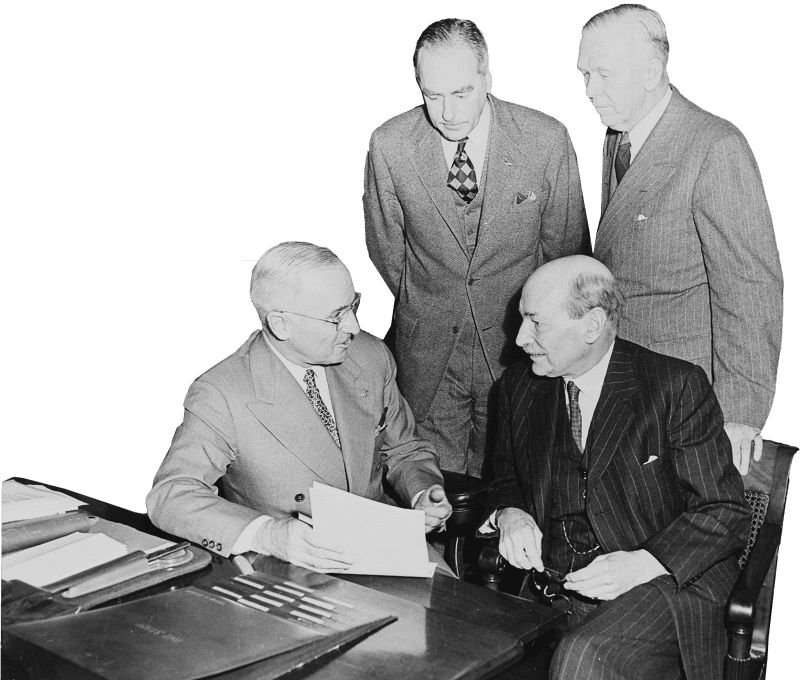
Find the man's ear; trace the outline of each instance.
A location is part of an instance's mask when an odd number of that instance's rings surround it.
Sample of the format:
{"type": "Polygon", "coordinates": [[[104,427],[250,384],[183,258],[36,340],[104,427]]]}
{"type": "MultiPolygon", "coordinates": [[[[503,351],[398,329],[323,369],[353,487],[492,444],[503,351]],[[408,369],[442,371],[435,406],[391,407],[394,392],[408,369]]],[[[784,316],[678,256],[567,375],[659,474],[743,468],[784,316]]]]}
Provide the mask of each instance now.
{"type": "Polygon", "coordinates": [[[289,334],[288,324],[288,320],[282,313],[275,311],[267,313],[264,324],[265,328],[272,332],[273,335],[279,340],[286,340],[289,334]]]}
{"type": "Polygon", "coordinates": [[[602,336],[608,321],[606,313],[601,307],[595,307],[588,312],[583,318],[584,324],[584,333],[587,344],[593,344],[602,336]]]}
{"type": "Polygon", "coordinates": [[[647,75],[645,83],[645,88],[647,92],[653,92],[658,86],[661,81],[664,70],[664,63],[659,59],[654,57],[649,60],[647,68],[647,75]]]}
{"type": "Polygon", "coordinates": [[[492,82],[492,78],[491,71],[490,71],[487,66],[487,70],[485,76],[484,75],[485,81],[487,94],[491,92],[492,82]]]}

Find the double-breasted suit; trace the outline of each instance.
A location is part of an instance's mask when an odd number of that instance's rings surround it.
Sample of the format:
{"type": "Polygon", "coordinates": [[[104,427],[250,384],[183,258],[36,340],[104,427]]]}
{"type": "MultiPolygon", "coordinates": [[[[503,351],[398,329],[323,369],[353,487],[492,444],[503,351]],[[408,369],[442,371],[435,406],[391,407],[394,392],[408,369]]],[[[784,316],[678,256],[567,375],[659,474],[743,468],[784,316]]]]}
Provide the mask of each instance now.
{"type": "MultiPolygon", "coordinates": [[[[745,544],[751,510],[745,501],[741,478],[732,463],[730,444],[724,433],[721,410],[706,377],[697,366],[659,354],[617,338],[587,440],[588,464],[585,501],[587,518],[604,553],[647,549],[671,574],[653,581],[668,600],[688,680],[720,677],[725,638],[721,612],[738,573],[736,557],[745,544]]],[[[552,500],[557,409],[564,390],[563,379],[535,377],[528,362],[520,362],[506,371],[499,384],[500,429],[495,461],[495,479],[490,487],[490,507],[516,507],[530,514],[547,538],[552,500]]],[[[635,597],[636,588],[622,597],[635,597]]]]}
{"type": "Polygon", "coordinates": [[[396,387],[394,361],[381,341],[363,332],[354,337],[344,361],[325,369],[342,450],[337,447],[302,388],[268,346],[262,331],[255,331],[236,352],[198,378],[190,388],[184,403],[184,419],[159,470],[147,499],[148,512],[154,523],[164,530],[208,546],[226,557],[244,528],[261,514],[280,519],[300,512],[310,516],[309,488],[315,480],[378,501],[385,501],[384,477],[400,501],[409,506],[416,492],[443,482],[435,454],[427,441],[416,437],[413,415],[396,387]]]}
{"type": "Polygon", "coordinates": [[[703,366],[722,405],[725,420],[762,428],[773,401],[781,341],[783,280],[769,209],[756,161],[742,133],[730,123],[697,107],[673,88],[669,104],[614,191],[614,159],[620,135],[609,129],[604,147],[602,215],[596,237],[595,257],[609,268],[629,298],[619,335],[654,350],[703,366]]]}
{"type": "Polygon", "coordinates": [[[576,158],[566,129],[558,121],[537,111],[503,101],[490,95],[491,123],[485,168],[480,181],[483,196],[478,232],[472,251],[458,215],[453,191],[446,184],[449,166],[444,157],[441,137],[429,121],[422,105],[387,121],[372,134],[365,170],[364,206],[367,244],[371,259],[395,297],[393,320],[399,385],[419,422],[426,418],[453,353],[462,324],[473,324],[494,380],[519,356],[515,343],[518,294],[526,278],[544,261],[591,250],[576,158]]]}

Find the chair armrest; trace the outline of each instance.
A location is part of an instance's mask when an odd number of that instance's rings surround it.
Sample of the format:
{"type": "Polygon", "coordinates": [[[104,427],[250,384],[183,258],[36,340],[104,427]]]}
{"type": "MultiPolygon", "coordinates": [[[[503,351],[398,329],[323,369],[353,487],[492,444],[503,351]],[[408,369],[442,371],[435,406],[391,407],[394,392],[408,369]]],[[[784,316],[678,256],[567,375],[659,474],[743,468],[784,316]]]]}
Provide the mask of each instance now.
{"type": "Polygon", "coordinates": [[[747,659],[750,655],[750,648],[754,624],[756,604],[761,588],[777,553],[783,528],[779,525],[765,523],[762,527],[745,566],[735,584],[726,607],[726,623],[730,636],[728,650],[728,655],[737,659],[747,659]]]}

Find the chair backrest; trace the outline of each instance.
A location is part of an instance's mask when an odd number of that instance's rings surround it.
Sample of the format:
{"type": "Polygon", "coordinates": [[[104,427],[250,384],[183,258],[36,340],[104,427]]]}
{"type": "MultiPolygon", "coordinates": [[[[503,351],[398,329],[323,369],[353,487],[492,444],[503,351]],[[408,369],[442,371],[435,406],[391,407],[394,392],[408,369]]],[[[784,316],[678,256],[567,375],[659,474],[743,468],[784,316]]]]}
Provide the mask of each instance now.
{"type": "MultiPolygon", "coordinates": [[[[752,460],[748,474],[743,479],[746,497],[753,510],[748,544],[739,559],[740,567],[744,567],[764,522],[779,527],[783,525],[790,470],[793,455],[799,449],[772,441],[764,440],[762,458],[758,461],[752,460]]],[[[765,654],[766,650],[773,597],[775,572],[777,562],[776,558],[761,589],[756,608],[756,625],[753,630],[751,651],[757,654],[765,654]]]]}

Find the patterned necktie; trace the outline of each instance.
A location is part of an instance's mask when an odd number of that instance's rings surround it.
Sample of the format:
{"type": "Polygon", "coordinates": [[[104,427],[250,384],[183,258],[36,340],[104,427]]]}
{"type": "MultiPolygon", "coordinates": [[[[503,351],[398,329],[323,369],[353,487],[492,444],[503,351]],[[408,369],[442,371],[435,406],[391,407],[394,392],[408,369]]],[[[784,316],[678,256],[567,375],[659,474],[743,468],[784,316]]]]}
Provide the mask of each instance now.
{"type": "Polygon", "coordinates": [[[567,384],[567,389],[569,397],[569,403],[571,427],[572,436],[579,450],[583,452],[582,439],[582,418],[578,399],[580,390],[571,380],[567,384]]]}
{"type": "Polygon", "coordinates": [[[331,436],[338,447],[341,448],[339,436],[337,428],[333,418],[330,412],[323,401],[315,380],[315,374],[313,369],[307,369],[305,374],[303,380],[306,385],[306,392],[316,412],[319,416],[331,436]]]}
{"type": "Polygon", "coordinates": [[[466,203],[470,203],[474,199],[478,192],[477,178],[474,167],[465,149],[465,146],[468,138],[464,138],[458,142],[458,146],[448,176],[447,185],[456,192],[466,203]]]}
{"type": "Polygon", "coordinates": [[[623,132],[621,140],[617,150],[615,161],[615,168],[617,184],[619,184],[630,166],[631,160],[631,145],[629,140],[629,136],[627,132],[623,132]]]}

